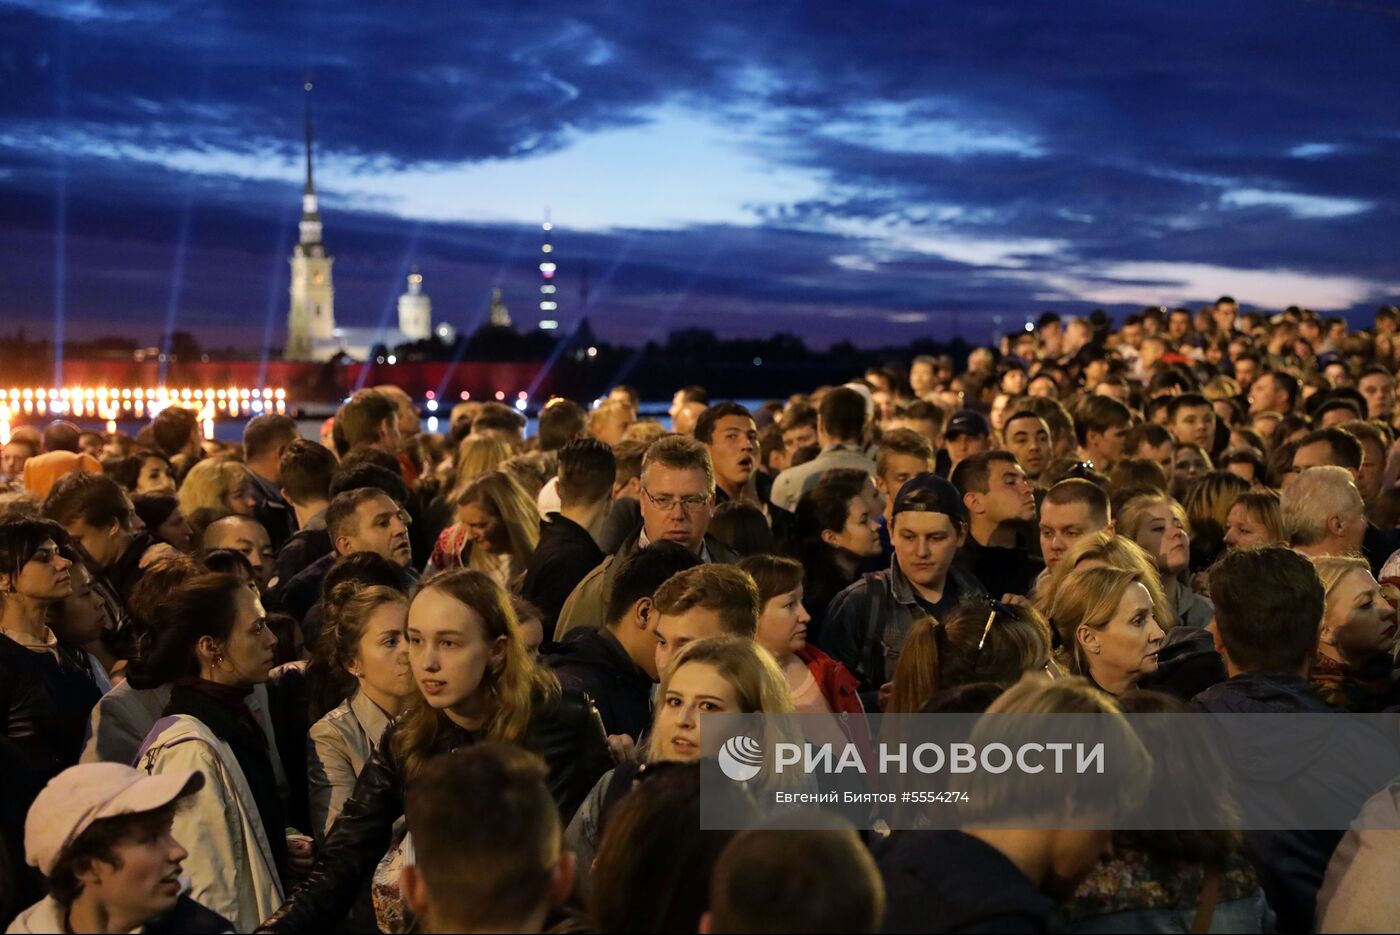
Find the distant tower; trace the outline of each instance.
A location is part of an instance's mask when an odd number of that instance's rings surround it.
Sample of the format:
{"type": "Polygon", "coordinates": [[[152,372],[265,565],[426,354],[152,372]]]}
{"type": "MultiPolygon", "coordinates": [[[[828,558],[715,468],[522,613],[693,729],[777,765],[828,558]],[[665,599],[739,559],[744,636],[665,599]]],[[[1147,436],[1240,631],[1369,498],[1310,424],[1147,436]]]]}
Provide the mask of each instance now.
{"type": "Polygon", "coordinates": [[[502,289],[493,287],[489,322],[492,327],[511,328],[512,324],[508,309],[502,298],[502,289]]]}
{"type": "Polygon", "coordinates": [[[541,248],[542,257],[539,266],[541,277],[539,310],[540,314],[539,329],[549,331],[557,330],[559,326],[557,313],[558,305],[556,297],[557,289],[554,280],[556,265],[553,258],[552,231],[553,227],[550,218],[547,207],[543,227],[543,242],[541,248]]]}
{"type": "Polygon", "coordinates": [[[309,81],[305,85],[306,183],[303,195],[303,213],[299,226],[300,238],[290,259],[291,269],[290,306],[288,321],[288,338],[284,354],[287,360],[312,360],[325,355],[317,353],[317,345],[322,342],[331,343],[335,338],[334,297],[331,269],[334,260],[327,253],[322,240],[322,228],[313,181],[313,150],[312,125],[309,96],[312,86],[309,81]]]}
{"type": "Polygon", "coordinates": [[[432,336],[431,315],[431,301],[429,296],[422,292],[422,276],[415,267],[407,278],[407,290],[398,298],[399,329],[410,342],[428,339],[432,336]]]}

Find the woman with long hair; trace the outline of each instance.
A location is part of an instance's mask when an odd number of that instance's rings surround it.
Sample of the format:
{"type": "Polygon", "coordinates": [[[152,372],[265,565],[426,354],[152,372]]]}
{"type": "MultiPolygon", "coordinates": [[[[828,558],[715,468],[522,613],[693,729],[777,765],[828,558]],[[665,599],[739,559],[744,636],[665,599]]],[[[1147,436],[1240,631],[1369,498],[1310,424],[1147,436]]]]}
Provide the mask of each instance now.
{"type": "Polygon", "coordinates": [[[819,637],[832,597],[859,578],[862,564],[882,554],[877,511],[867,495],[869,481],[842,478],[827,480],[804,493],[797,504],[791,550],[792,556],[802,562],[806,584],[805,606],[812,619],[808,629],[813,640],[819,637]]]}
{"type": "Polygon", "coordinates": [[[179,552],[188,554],[194,552],[194,532],[180,508],[178,498],[172,493],[141,493],[133,495],[131,499],[136,513],[149,533],[158,541],[166,543],[179,552]]]}
{"type": "Polygon", "coordinates": [[[1109,567],[1078,568],[1068,575],[1057,589],[1049,620],[1065,648],[1071,672],[1089,678],[1096,686],[1113,695],[1122,694],[1158,668],[1157,655],[1166,632],[1159,622],[1149,579],[1139,570],[1109,567]]]}
{"type": "Polygon", "coordinates": [[[578,861],[579,885],[586,891],[589,884],[589,872],[612,805],[630,790],[639,773],[663,763],[699,761],[701,754],[700,736],[703,714],[795,714],[788,685],[770,654],[748,638],[726,636],[702,639],[686,644],[661,675],[651,729],[640,762],[626,762],[601,777],[569,824],[565,836],[578,861]]]}
{"type": "Polygon", "coordinates": [[[193,799],[194,805],[176,814],[174,832],[192,854],[185,866],[195,900],[230,920],[238,931],[249,931],[280,904],[287,887],[293,853],[300,865],[310,856],[306,844],[290,845],[284,806],[266,738],[246,705],[255,685],[267,682],[274,660],[275,638],[266,625],[262,609],[253,592],[231,574],[201,574],[175,587],[160,605],[145,653],[131,665],[129,681],[136,690],[171,684],[170,701],[137,755],[137,767],[150,774],[198,771],[207,778],[204,787],[193,799]]]}
{"type": "Polygon", "coordinates": [[[774,657],[788,684],[794,706],[800,713],[828,713],[864,714],[858,694],[858,682],[842,664],[807,641],[807,630],[811,619],[804,606],[804,570],[796,560],[770,555],[754,555],[742,560],[738,567],[750,575],[758,587],[760,602],[760,616],[754,640],[774,657]]]}
{"type": "Polygon", "coordinates": [[[1012,685],[1025,673],[1052,669],[1050,627],[1032,607],[985,601],[962,604],[942,621],[927,617],[917,622],[910,633],[896,668],[886,714],[917,714],[939,693],[966,684],[986,682],[1012,685]]]}
{"type": "Polygon", "coordinates": [[[1135,497],[1124,505],[1117,518],[1117,531],[1134,541],[1155,558],[1160,579],[1178,624],[1204,628],[1213,619],[1214,611],[1208,599],[1195,593],[1189,583],[1189,573],[1191,553],[1191,528],[1185,511],[1177,501],[1165,495],[1154,494],[1135,497]]]}
{"type": "Polygon", "coordinates": [[[106,471],[131,494],[162,494],[174,496],[176,492],[176,484],[170,462],[164,455],[150,451],[139,451],[119,459],[112,470],[106,471]]]}
{"type": "Polygon", "coordinates": [[[539,540],[540,521],[537,507],[522,488],[504,472],[492,471],[479,477],[468,485],[456,498],[456,522],[442,533],[432,554],[427,573],[465,567],[483,572],[506,590],[518,590],[539,540]]]}
{"type": "Polygon", "coordinates": [[[191,517],[199,509],[212,509],[243,516],[254,516],[256,501],[253,494],[253,483],[247,468],[240,462],[210,458],[197,463],[188,472],[180,485],[178,495],[180,507],[186,517],[191,517]]]}
{"type": "Polygon", "coordinates": [[[380,743],[388,724],[402,713],[417,693],[409,663],[408,645],[405,630],[409,600],[403,592],[392,587],[345,582],[335,586],[326,599],[325,624],[308,672],[308,682],[319,687],[319,695],[340,697],[340,703],[314,723],[309,732],[308,785],[313,832],[319,841],[330,828],[353,791],[357,776],[380,743]]]}
{"type": "Polygon", "coordinates": [[[530,663],[506,592],[484,574],[463,568],[430,578],[413,597],[406,626],[410,663],[418,694],[386,733],[361,772],[353,792],[327,837],[309,878],[276,915],[264,922],[263,931],[322,931],[338,923],[350,909],[391,843],[395,821],[402,816],[404,785],[431,758],[484,739],[515,743],[540,755],[547,763],[549,784],[562,818],[570,818],[611,761],[601,722],[584,695],[562,690],[548,670],[530,663]]]}
{"type": "Polygon", "coordinates": [[[4,735],[27,760],[26,764],[9,764],[3,768],[25,769],[46,780],[78,762],[88,718],[101,693],[89,673],[88,661],[78,648],[60,640],[49,627],[51,611],[72,595],[71,562],[60,549],[69,539],[60,527],[46,520],[13,520],[0,523],[0,715],[4,735]]]}
{"type": "Polygon", "coordinates": [[[1312,690],[1330,704],[1351,712],[1376,712],[1390,709],[1399,694],[1391,678],[1396,641],[1396,608],[1388,602],[1364,558],[1348,556],[1321,556],[1312,559],[1324,589],[1325,607],[1318,638],[1317,655],[1310,677],[1312,690]]]}
{"type": "Polygon", "coordinates": [[[1193,572],[1205,571],[1226,549],[1225,538],[1229,515],[1236,500],[1251,489],[1249,482],[1235,474],[1227,471],[1214,471],[1207,474],[1190,487],[1182,504],[1186,513],[1188,525],[1191,531],[1191,552],[1190,567],[1193,572]]]}

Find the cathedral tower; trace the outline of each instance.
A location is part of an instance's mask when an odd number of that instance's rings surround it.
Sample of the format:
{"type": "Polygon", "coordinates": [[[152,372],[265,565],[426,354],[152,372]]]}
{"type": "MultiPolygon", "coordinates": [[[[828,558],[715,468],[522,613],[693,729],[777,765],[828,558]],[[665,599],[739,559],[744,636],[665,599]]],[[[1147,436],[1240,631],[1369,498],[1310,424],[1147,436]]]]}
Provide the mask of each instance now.
{"type": "Polygon", "coordinates": [[[335,337],[332,274],[333,257],[329,256],[322,241],[322,227],[313,180],[313,149],[312,126],[309,96],[312,86],[309,82],[304,86],[307,93],[305,118],[306,174],[299,242],[290,258],[291,270],[290,305],[288,321],[288,337],[284,354],[287,360],[312,360],[328,358],[332,354],[335,337]]]}

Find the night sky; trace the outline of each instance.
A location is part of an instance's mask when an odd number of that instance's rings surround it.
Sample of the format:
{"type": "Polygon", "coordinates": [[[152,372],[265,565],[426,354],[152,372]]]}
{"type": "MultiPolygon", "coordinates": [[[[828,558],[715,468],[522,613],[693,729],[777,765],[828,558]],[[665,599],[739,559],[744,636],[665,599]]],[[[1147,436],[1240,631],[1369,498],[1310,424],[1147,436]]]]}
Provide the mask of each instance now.
{"type": "Polygon", "coordinates": [[[576,320],[586,262],[589,318],[603,338],[633,342],[699,323],[731,336],[795,332],[817,347],[845,337],[867,345],[960,334],[981,342],[1048,307],[1067,311],[1202,302],[1230,292],[1250,307],[1352,311],[1355,324],[1399,294],[1400,4],[1261,0],[1150,2],[567,2],[453,3],[230,0],[0,0],[0,327],[50,335],[60,311],[70,339],[112,334],[155,338],[168,325],[249,348],[282,341],[302,176],[303,77],[311,74],[318,145],[317,179],[341,325],[373,325],[390,314],[410,266],[420,267],[437,317],[469,330],[484,319],[492,285],[500,285],[518,323],[534,325],[540,226],[547,205],[554,221],[561,321],[576,320]]]}

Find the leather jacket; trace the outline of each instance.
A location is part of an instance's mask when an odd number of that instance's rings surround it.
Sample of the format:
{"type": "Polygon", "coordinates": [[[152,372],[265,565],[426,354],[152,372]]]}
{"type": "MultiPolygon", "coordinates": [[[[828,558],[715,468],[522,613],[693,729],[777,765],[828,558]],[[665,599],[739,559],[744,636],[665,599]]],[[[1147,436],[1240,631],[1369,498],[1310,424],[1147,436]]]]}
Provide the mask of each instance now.
{"type": "Polygon", "coordinates": [[[90,713],[101,695],[87,668],[88,662],[79,650],[59,644],[53,652],[35,652],[0,634],[0,729],[28,758],[28,766],[45,780],[78,762],[90,713]]]}
{"type": "MultiPolygon", "coordinates": [[[[258,932],[322,932],[337,926],[369,884],[373,871],[391,843],[393,824],[403,814],[405,777],[393,750],[398,723],[391,725],[358,778],[353,793],[327,837],[309,877],[258,932]]],[[[599,714],[584,693],[566,690],[561,695],[537,704],[519,746],[541,755],[548,768],[547,781],[565,825],[601,776],[613,766],[599,714]]],[[[484,739],[481,734],[452,725],[440,731],[433,746],[434,755],[444,754],[484,739]]]]}

